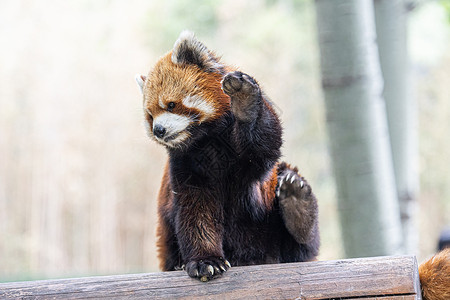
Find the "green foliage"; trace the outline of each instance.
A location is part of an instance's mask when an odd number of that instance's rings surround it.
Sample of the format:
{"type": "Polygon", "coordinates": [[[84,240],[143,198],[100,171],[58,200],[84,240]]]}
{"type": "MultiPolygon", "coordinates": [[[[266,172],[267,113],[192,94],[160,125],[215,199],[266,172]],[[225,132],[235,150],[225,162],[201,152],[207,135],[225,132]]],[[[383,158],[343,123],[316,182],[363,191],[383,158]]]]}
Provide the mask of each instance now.
{"type": "Polygon", "coordinates": [[[446,11],[447,15],[447,18],[450,24],[450,0],[441,0],[439,1],[442,6],[443,6],[446,11]]]}
{"type": "Polygon", "coordinates": [[[185,29],[191,30],[200,36],[209,36],[213,35],[219,23],[218,12],[218,8],[223,1],[205,0],[199,0],[195,1],[185,0],[170,0],[166,1],[155,1],[148,11],[146,23],[144,27],[144,32],[153,34],[146,39],[153,50],[168,51],[171,47],[181,31],[185,29]]]}

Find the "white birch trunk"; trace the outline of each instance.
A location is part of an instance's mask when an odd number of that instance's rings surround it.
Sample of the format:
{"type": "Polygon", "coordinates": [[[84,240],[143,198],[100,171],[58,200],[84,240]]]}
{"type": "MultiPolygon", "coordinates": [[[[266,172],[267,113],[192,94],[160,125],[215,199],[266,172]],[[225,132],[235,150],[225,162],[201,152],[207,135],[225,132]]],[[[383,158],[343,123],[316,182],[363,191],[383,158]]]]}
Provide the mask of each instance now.
{"type": "Polygon", "coordinates": [[[338,203],[346,257],[353,257],[397,254],[402,252],[401,239],[401,228],[387,123],[385,103],[382,97],[382,80],[377,49],[373,4],[372,0],[316,0],[316,7],[321,63],[322,82],[325,98],[328,128],[334,171],[337,183],[338,203]]]}
{"type": "Polygon", "coordinates": [[[380,62],[384,80],[384,88],[383,95],[386,102],[390,137],[397,190],[400,209],[403,233],[403,242],[406,252],[410,254],[416,253],[417,243],[417,232],[414,220],[416,208],[416,196],[418,189],[417,150],[416,103],[411,94],[410,83],[410,67],[407,46],[407,26],[406,5],[404,0],[375,0],[375,11],[376,25],[380,62]]]}

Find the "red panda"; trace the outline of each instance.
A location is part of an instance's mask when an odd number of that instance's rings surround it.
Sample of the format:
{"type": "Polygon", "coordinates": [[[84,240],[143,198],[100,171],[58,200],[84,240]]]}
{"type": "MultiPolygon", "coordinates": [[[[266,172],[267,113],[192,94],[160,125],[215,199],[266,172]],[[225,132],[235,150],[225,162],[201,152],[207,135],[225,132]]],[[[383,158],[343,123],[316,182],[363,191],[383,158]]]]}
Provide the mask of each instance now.
{"type": "Polygon", "coordinates": [[[161,58],[147,76],[139,75],[136,79],[142,91],[146,127],[148,135],[167,149],[168,157],[158,198],[158,213],[157,242],[160,267],[164,271],[185,269],[189,276],[207,281],[219,276],[232,266],[316,260],[319,247],[318,212],[317,201],[307,181],[298,174],[298,170],[279,160],[281,155],[282,131],[280,122],[271,102],[253,78],[222,63],[218,57],[195,38],[191,32],[183,31],[175,44],[173,50],[161,58]]]}
{"type": "Polygon", "coordinates": [[[450,248],[446,248],[419,266],[419,272],[422,291],[422,295],[424,300],[450,300],[450,248]]]}
{"type": "MultiPolygon", "coordinates": [[[[135,77],[142,91],[147,133],[152,139],[166,147],[169,156],[158,197],[158,215],[157,242],[160,268],[165,271],[185,269],[189,276],[207,281],[219,276],[228,270],[230,266],[315,260],[318,254],[319,240],[317,201],[307,181],[298,174],[298,170],[279,160],[282,141],[282,131],[280,123],[270,101],[253,78],[221,63],[219,59],[189,32],[183,32],[175,43],[173,50],[160,59],[148,75],[135,77]]],[[[437,300],[450,299],[450,250],[446,249],[419,267],[424,300],[437,300]]]]}

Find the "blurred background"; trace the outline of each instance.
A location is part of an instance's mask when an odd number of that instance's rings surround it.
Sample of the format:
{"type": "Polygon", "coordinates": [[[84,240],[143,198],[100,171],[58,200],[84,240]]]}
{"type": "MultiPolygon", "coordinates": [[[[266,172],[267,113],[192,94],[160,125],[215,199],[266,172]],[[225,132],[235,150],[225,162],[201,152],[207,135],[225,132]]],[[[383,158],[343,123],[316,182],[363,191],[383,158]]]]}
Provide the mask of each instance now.
{"type": "MultiPolygon", "coordinates": [[[[165,150],[147,138],[143,127],[142,98],[133,77],[137,73],[146,74],[159,57],[169,51],[181,31],[189,28],[228,64],[239,66],[241,70],[254,76],[276,104],[285,128],[283,149],[284,159],[298,166],[311,183],[319,200],[322,245],[319,260],[345,258],[339,227],[336,190],[333,176],[326,132],[325,108],[321,88],[319,54],[314,4],[312,0],[143,1],[87,0],[53,1],[1,0],[0,8],[0,281],[157,271],[155,240],[156,198],[166,157],[165,150]]],[[[450,224],[450,86],[450,18],[448,1],[411,1],[413,8],[408,15],[408,41],[413,73],[413,93],[418,103],[418,118],[420,191],[418,197],[419,250],[416,254],[419,262],[435,252],[440,230],[450,224]]]]}

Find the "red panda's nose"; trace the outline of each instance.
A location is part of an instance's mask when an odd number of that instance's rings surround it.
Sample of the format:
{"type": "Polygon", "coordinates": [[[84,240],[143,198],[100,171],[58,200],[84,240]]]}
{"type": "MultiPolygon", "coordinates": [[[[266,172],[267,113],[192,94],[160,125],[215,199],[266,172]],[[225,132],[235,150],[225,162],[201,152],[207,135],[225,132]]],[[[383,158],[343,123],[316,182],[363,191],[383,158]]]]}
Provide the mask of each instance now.
{"type": "Polygon", "coordinates": [[[164,126],[159,125],[155,125],[153,129],[153,133],[156,137],[161,138],[163,138],[166,132],[166,128],[162,127],[164,126]]]}

